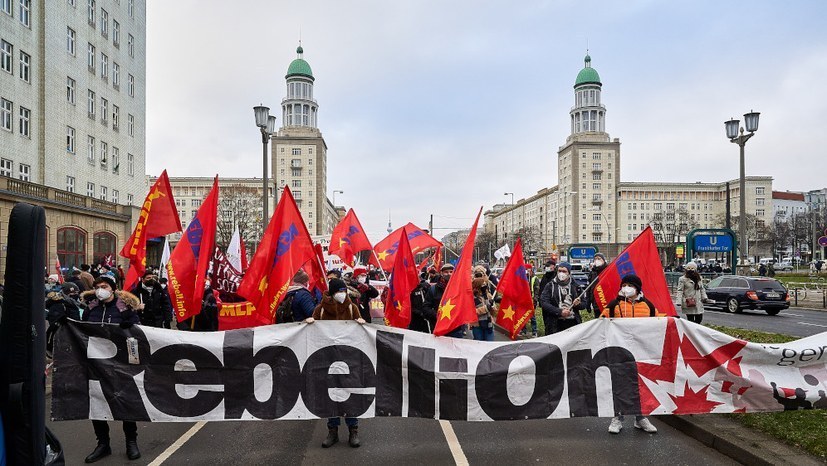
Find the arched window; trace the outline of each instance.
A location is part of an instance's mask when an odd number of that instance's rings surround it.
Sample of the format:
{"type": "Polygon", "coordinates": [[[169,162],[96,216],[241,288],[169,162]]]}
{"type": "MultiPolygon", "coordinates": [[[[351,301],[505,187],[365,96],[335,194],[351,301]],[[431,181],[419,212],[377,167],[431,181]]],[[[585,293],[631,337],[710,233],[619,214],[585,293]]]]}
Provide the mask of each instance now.
{"type": "Polygon", "coordinates": [[[64,227],[57,230],[57,254],[62,266],[71,270],[72,267],[80,268],[80,264],[85,263],[85,257],[87,236],[86,232],[76,227],[64,227]]]}
{"type": "Polygon", "coordinates": [[[93,237],[93,263],[100,263],[105,262],[109,264],[114,264],[116,260],[116,250],[117,238],[113,233],[105,231],[96,232],[93,237]]]}

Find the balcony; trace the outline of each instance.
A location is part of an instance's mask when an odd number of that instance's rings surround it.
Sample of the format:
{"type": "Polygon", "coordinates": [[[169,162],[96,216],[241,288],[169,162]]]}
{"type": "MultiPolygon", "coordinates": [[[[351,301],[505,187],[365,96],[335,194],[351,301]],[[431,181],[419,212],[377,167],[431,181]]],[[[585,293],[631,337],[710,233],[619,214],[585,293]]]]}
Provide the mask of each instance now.
{"type": "Polygon", "coordinates": [[[301,169],[302,167],[302,165],[301,160],[291,160],[291,165],[290,163],[291,168],[296,168],[301,169]]]}
{"type": "Polygon", "coordinates": [[[603,171],[603,169],[601,168],[592,168],[591,171],[593,173],[602,173],[603,171]]]}
{"type": "Polygon", "coordinates": [[[592,199],[591,201],[592,205],[602,205],[604,201],[601,199],[592,199]]]}
{"type": "Polygon", "coordinates": [[[131,217],[130,207],[111,202],[77,194],[26,181],[0,176],[0,197],[15,202],[28,202],[32,204],[61,209],[71,212],[82,210],[90,212],[118,217],[120,219],[127,219],[131,217]]]}

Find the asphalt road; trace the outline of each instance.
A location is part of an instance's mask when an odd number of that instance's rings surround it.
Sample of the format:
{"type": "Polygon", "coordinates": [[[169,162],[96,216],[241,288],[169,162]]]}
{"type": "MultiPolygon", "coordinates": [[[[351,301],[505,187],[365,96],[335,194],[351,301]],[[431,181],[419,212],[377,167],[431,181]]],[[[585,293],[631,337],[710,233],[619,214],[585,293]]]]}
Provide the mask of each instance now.
{"type": "Polygon", "coordinates": [[[704,314],[703,323],[783,334],[802,337],[814,335],[827,331],[827,311],[811,310],[800,308],[791,308],[781,311],[777,316],[769,316],[764,311],[756,310],[745,310],[741,313],[735,314],[714,310],[707,310],[704,314]]]}

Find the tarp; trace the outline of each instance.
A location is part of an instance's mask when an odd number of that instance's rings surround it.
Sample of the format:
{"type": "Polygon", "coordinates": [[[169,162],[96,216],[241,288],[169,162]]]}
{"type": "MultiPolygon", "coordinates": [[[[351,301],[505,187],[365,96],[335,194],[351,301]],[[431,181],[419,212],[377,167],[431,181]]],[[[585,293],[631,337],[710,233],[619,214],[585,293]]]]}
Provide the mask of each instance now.
{"type": "Polygon", "coordinates": [[[70,322],[61,328],[55,350],[52,414],[54,420],[84,419],[154,421],[237,420],[399,416],[478,421],[589,416],[752,412],[825,407],[827,383],[827,346],[824,333],[784,344],[748,343],[684,320],[665,317],[592,321],[548,337],[518,342],[481,342],[443,337],[351,321],[318,321],[312,324],[292,323],[213,333],[187,332],[138,326],[123,330],[117,325],[70,322]]]}

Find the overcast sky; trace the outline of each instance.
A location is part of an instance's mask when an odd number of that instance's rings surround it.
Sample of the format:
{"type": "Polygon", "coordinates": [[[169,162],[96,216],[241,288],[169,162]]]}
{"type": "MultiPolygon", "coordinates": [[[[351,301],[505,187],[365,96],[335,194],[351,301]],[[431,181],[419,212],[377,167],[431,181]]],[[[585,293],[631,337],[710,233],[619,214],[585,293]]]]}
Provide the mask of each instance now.
{"type": "Polygon", "coordinates": [[[824,29],[827,1],[676,2],[668,1],[386,1],[147,0],[147,174],[156,175],[166,168],[171,176],[261,177],[261,142],[251,107],[264,102],[281,121],[280,101],[287,94],[284,77],[300,38],[315,77],[314,95],[319,104],[319,125],[328,146],[328,196],[338,189],[337,204],[353,207],[374,242],[386,235],[389,209],[394,229],[410,220],[425,229],[432,213],[438,238],[455,228],[469,228],[479,207],[510,201],[502,192],[514,192],[519,200],[557,183],[557,151],[570,133],[569,110],[574,103],[573,84],[588,46],[593,66],[601,75],[609,136],[621,139],[622,181],[719,181],[738,178],[738,147],[725,139],[724,121],[752,110],[761,112],[759,132],[747,145],[747,175],[773,175],[775,190],[807,190],[827,187],[824,143],[817,142],[827,116],[827,34],[824,29]]]}

